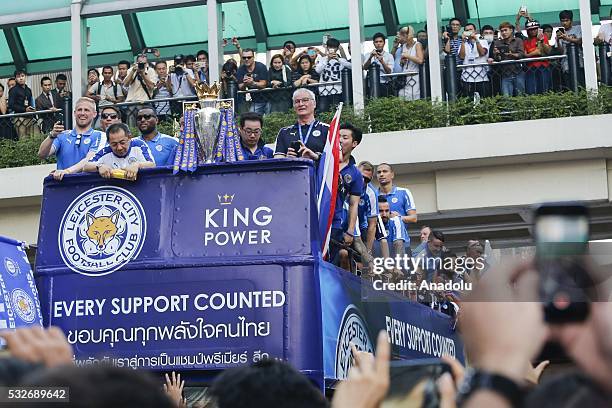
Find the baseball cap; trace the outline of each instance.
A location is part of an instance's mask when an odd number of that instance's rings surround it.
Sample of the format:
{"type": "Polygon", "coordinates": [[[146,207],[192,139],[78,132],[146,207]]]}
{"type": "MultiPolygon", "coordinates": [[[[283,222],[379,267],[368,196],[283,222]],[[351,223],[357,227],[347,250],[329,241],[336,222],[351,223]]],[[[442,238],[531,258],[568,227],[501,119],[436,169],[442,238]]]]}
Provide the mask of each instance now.
{"type": "Polygon", "coordinates": [[[526,26],[526,30],[534,29],[536,28],[540,28],[540,25],[538,21],[536,20],[531,20],[527,22],[525,28],[526,26]]]}

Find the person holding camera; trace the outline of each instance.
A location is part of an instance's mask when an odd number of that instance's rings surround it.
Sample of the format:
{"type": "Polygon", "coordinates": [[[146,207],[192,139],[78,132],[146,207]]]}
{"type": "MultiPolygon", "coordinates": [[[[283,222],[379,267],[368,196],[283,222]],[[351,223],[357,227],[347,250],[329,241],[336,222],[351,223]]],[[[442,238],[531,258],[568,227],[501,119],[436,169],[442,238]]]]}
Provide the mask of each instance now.
{"type": "MultiPolygon", "coordinates": [[[[567,54],[567,47],[569,43],[573,44],[577,47],[578,57],[578,78],[581,84],[584,85],[584,66],[582,44],[582,34],[580,25],[573,25],[573,12],[570,10],[564,10],[559,13],[559,19],[561,24],[556,33],[556,46],[561,54],[567,54]]],[[[563,80],[565,87],[569,89],[570,83],[569,65],[566,57],[561,63],[563,74],[563,80]]]]}
{"type": "MultiPolygon", "coordinates": [[[[255,60],[255,53],[253,49],[248,48],[243,50],[242,55],[243,65],[241,65],[236,74],[239,90],[254,90],[266,88],[268,85],[268,71],[265,65],[255,60]]],[[[250,112],[256,112],[262,115],[265,114],[267,104],[265,96],[256,92],[246,94],[251,102],[249,109],[250,112]]],[[[246,98],[241,101],[246,102],[246,98]]]]}
{"type": "MultiPolygon", "coordinates": [[[[380,74],[389,74],[393,73],[394,59],[392,54],[384,50],[386,39],[385,35],[379,32],[374,34],[372,41],[374,46],[374,50],[368,54],[363,55],[363,70],[368,71],[371,65],[373,64],[380,65],[380,74]]],[[[391,96],[393,95],[392,90],[389,85],[389,78],[381,77],[380,82],[381,97],[391,96]]]]}
{"type": "MultiPolygon", "coordinates": [[[[340,77],[342,69],[350,69],[351,66],[349,62],[339,54],[340,44],[339,40],[333,38],[329,38],[326,43],[326,54],[320,58],[314,70],[320,75],[320,83],[340,81],[340,77]]],[[[335,106],[341,101],[342,95],[342,88],[340,84],[334,85],[325,85],[319,87],[320,101],[319,107],[322,112],[328,111],[331,106],[335,106]]]]}
{"type": "Polygon", "coordinates": [[[145,54],[141,54],[137,57],[137,61],[133,66],[128,69],[127,74],[123,82],[124,86],[128,87],[126,102],[141,101],[147,101],[153,98],[153,91],[158,80],[157,74],[155,73],[154,69],[149,66],[147,57],[145,54]]]}
{"type": "Polygon", "coordinates": [[[174,57],[174,64],[171,68],[170,80],[172,85],[173,93],[173,97],[187,97],[195,95],[194,87],[196,82],[195,75],[192,68],[187,66],[193,67],[195,61],[189,61],[183,55],[179,54],[174,57]]]}
{"type": "Polygon", "coordinates": [[[207,51],[203,50],[199,50],[196,55],[196,63],[195,63],[197,70],[197,75],[200,82],[206,83],[210,83],[209,66],[209,60],[207,51]]]}
{"type": "MultiPolygon", "coordinates": [[[[502,22],[499,27],[501,38],[493,42],[493,57],[495,61],[509,61],[521,59],[525,57],[524,45],[522,40],[513,36],[513,26],[508,22],[502,22]]],[[[509,96],[516,96],[525,92],[525,74],[521,64],[516,63],[514,64],[505,64],[500,68],[501,76],[501,87],[502,95],[509,96]]]]}
{"type": "Polygon", "coordinates": [[[103,133],[93,129],[93,122],[97,114],[95,102],[91,99],[86,97],[81,97],[76,102],[74,110],[74,115],[76,123],[76,127],[71,130],[64,130],[64,124],[59,120],[57,120],[48,136],[44,139],[39,148],[38,154],[41,159],[46,159],[54,154],[57,159],[57,169],[51,173],[56,180],[62,180],[64,175],[81,172],[85,164],[94,156],[98,149],[106,144],[106,141],[103,133]]]}
{"type": "MultiPolygon", "coordinates": [[[[462,42],[459,53],[459,63],[466,65],[472,65],[486,63],[489,50],[489,43],[485,40],[479,37],[476,27],[473,23],[466,23],[462,37],[462,42]]],[[[461,74],[462,94],[471,98],[477,93],[481,96],[485,97],[490,95],[488,71],[488,67],[484,65],[480,65],[475,67],[467,67],[462,69],[461,74]]]]}
{"type": "Polygon", "coordinates": [[[457,57],[457,61],[460,61],[459,52],[463,39],[459,36],[459,32],[462,26],[461,20],[457,18],[452,18],[449,23],[442,35],[443,40],[445,44],[444,47],[444,52],[447,54],[453,54],[457,57]]]}

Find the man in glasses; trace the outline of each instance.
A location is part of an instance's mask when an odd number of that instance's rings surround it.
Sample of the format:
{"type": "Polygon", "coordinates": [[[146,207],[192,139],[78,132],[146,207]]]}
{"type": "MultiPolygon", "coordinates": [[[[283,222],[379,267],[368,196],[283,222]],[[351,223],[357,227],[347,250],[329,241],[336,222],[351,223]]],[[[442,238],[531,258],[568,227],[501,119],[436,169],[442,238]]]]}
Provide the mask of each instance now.
{"type": "MultiPolygon", "coordinates": [[[[106,132],[106,131],[111,124],[117,123],[121,123],[121,117],[120,112],[118,108],[112,105],[108,105],[100,108],[100,125],[102,132],[106,132]]],[[[100,147],[101,148],[105,147],[102,144],[100,147]]]]}
{"type": "Polygon", "coordinates": [[[314,160],[318,160],[324,148],[330,125],[316,120],[314,115],[316,104],[315,94],[311,90],[304,88],[299,88],[293,94],[292,100],[294,108],[297,114],[297,122],[291,126],[281,128],[277,136],[274,157],[305,157],[314,160]]]}
{"type": "Polygon", "coordinates": [[[157,166],[173,166],[174,160],[178,144],[178,140],[174,137],[161,133],[157,130],[158,118],[154,109],[150,107],[146,107],[139,110],[136,117],[137,121],[137,126],[141,134],[137,139],[144,141],[149,148],[157,166]]]}
{"type": "Polygon", "coordinates": [[[74,110],[74,114],[76,122],[75,128],[71,130],[64,130],[63,124],[59,121],[55,123],[53,128],[47,137],[41,144],[39,148],[38,154],[40,158],[45,159],[53,155],[57,156],[57,169],[51,173],[56,180],[61,180],[65,174],[70,174],[81,172],[85,164],[93,157],[100,147],[105,145],[105,141],[102,132],[93,130],[92,124],[96,116],[96,104],[92,99],[85,97],[81,97],[76,102],[74,110]]]}
{"type": "Polygon", "coordinates": [[[253,112],[247,112],[240,116],[240,130],[241,144],[247,161],[248,160],[257,160],[273,158],[274,153],[271,148],[264,145],[264,142],[261,138],[262,133],[263,119],[260,114],[253,112]]]}
{"type": "Polygon", "coordinates": [[[155,167],[155,162],[152,156],[149,148],[145,142],[136,138],[130,139],[131,135],[128,126],[122,123],[112,124],[108,129],[108,146],[96,153],[89,162],[84,165],[84,171],[91,172],[98,172],[102,178],[111,178],[112,174],[112,170],[121,169],[126,171],[125,179],[130,180],[135,180],[138,172],[141,168],[155,167]]]}
{"type": "MultiPolygon", "coordinates": [[[[236,77],[238,84],[239,90],[254,90],[266,88],[268,84],[268,71],[265,65],[259,62],[255,61],[255,54],[253,49],[248,48],[243,50],[242,57],[243,65],[237,70],[236,77]]],[[[251,101],[248,111],[258,113],[262,115],[265,113],[267,102],[264,95],[256,92],[254,93],[246,94],[246,98],[241,101],[242,103],[251,101]]]]}

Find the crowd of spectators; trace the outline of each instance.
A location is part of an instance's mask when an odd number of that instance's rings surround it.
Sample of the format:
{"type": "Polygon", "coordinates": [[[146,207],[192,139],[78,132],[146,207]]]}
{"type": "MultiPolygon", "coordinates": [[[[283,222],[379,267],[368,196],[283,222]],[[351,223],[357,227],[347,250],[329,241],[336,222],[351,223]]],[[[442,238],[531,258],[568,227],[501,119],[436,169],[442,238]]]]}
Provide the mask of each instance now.
{"type": "MultiPolygon", "coordinates": [[[[453,18],[442,29],[440,36],[442,55],[454,55],[458,66],[456,79],[459,96],[482,97],[497,95],[538,94],[569,89],[574,80],[584,86],[584,70],[581,26],[573,23],[574,16],[571,10],[560,11],[556,30],[551,24],[542,24],[533,18],[525,6],[520,8],[514,22],[502,22],[496,27],[485,25],[479,29],[474,23],[453,18]],[[567,55],[570,44],[576,46],[577,72],[571,72],[567,57],[523,62],[524,58],[543,58],[567,55]]],[[[269,68],[257,61],[254,49],[242,49],[237,38],[230,40],[238,53],[238,59],[229,58],[222,67],[221,79],[222,97],[236,97],[237,111],[263,114],[288,111],[291,106],[291,94],[297,88],[306,87],[316,94],[318,112],[327,111],[342,100],[344,91],[341,82],[341,71],[350,71],[352,59],[338,39],[325,34],[322,46],[309,46],[298,50],[294,41],[286,40],[280,53],[272,55],[269,68]]],[[[152,103],[159,120],[180,116],[182,109],[181,99],[195,97],[195,81],[210,82],[207,51],[202,50],[190,55],[176,55],[171,64],[161,58],[158,49],[147,48],[131,63],[123,59],[115,66],[109,65],[87,71],[87,88],[83,95],[93,99],[98,107],[128,102],[120,107],[121,118],[131,126],[135,126],[135,113],[141,103],[152,103]]],[[[428,38],[426,30],[415,31],[414,26],[401,27],[393,39],[389,39],[382,33],[375,33],[372,38],[372,51],[360,56],[368,96],[371,94],[371,66],[378,66],[380,75],[377,96],[398,96],[409,101],[423,97],[420,68],[428,59],[428,38]]],[[[56,110],[64,107],[63,98],[71,96],[67,89],[67,78],[63,73],[56,76],[54,89],[52,77],[46,76],[41,79],[41,94],[36,97],[26,83],[26,71],[17,70],[14,77],[8,80],[6,89],[0,85],[0,114],[56,110]]],[[[52,126],[53,115],[26,116],[0,120],[0,138],[22,138],[31,133],[47,133],[52,126]]],[[[595,40],[596,44],[612,44],[612,23],[602,24],[595,40]]]]}

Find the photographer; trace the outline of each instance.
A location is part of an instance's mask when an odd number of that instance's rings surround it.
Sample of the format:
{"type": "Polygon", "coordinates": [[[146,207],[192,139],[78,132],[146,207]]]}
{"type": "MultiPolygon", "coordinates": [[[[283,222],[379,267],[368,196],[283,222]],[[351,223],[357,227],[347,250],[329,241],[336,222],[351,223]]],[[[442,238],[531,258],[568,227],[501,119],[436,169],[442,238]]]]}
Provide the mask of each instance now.
{"type": "Polygon", "coordinates": [[[449,22],[449,24],[443,32],[442,37],[445,43],[444,48],[444,52],[447,54],[454,54],[459,61],[459,52],[462,42],[459,32],[462,26],[461,20],[457,18],[452,18],[449,22]]]}
{"type": "MultiPolygon", "coordinates": [[[[493,57],[495,61],[505,61],[521,59],[525,57],[523,42],[522,40],[513,36],[513,26],[508,22],[502,22],[499,27],[501,38],[493,42],[493,57]]],[[[504,64],[501,68],[501,87],[502,95],[511,96],[525,93],[525,74],[521,64],[504,64]]]]}
{"type": "Polygon", "coordinates": [[[223,64],[221,72],[221,80],[222,94],[224,98],[235,98],[236,95],[233,95],[229,87],[229,81],[237,82],[236,77],[236,73],[238,68],[236,62],[232,57],[223,64]]]}
{"type": "MultiPolygon", "coordinates": [[[[363,55],[363,70],[368,71],[372,64],[376,64],[380,66],[380,74],[391,74],[393,70],[394,60],[393,56],[384,50],[386,38],[384,34],[379,32],[379,33],[374,34],[372,41],[375,49],[371,53],[363,55]]],[[[389,86],[389,79],[381,76],[380,81],[381,97],[392,96],[392,92],[389,86]]]]}
{"type": "Polygon", "coordinates": [[[152,99],[153,91],[158,80],[157,74],[155,72],[148,64],[147,56],[142,54],[137,57],[137,61],[128,71],[123,84],[128,87],[128,93],[126,98],[126,102],[141,101],[147,101],[152,99]]]}
{"type": "MultiPolygon", "coordinates": [[[[487,62],[487,56],[489,52],[489,44],[487,40],[481,39],[473,23],[466,23],[462,37],[463,40],[460,48],[458,63],[462,63],[465,65],[471,65],[485,63],[487,62]]],[[[462,69],[461,76],[462,94],[471,98],[477,93],[481,96],[490,96],[489,88],[488,67],[482,65],[475,67],[467,67],[462,69]]]]}
{"type": "MultiPolygon", "coordinates": [[[[580,25],[573,25],[573,12],[570,10],[564,10],[559,13],[559,19],[561,24],[556,33],[556,47],[561,54],[567,54],[567,45],[571,43],[576,46],[578,54],[578,78],[581,85],[584,85],[584,66],[582,44],[582,33],[580,25]]],[[[569,90],[570,82],[569,64],[568,64],[567,58],[562,60],[561,64],[562,64],[564,86],[569,90]]]]}
{"type": "Polygon", "coordinates": [[[171,68],[170,80],[172,85],[173,92],[172,97],[187,97],[195,95],[194,87],[196,82],[194,73],[192,68],[188,68],[188,64],[193,68],[194,61],[190,60],[189,63],[186,58],[179,54],[174,57],[174,64],[171,68]]]}
{"type": "Polygon", "coordinates": [[[209,83],[210,81],[208,57],[208,53],[204,50],[199,50],[196,55],[196,62],[195,64],[199,81],[205,83],[209,83]]]}

